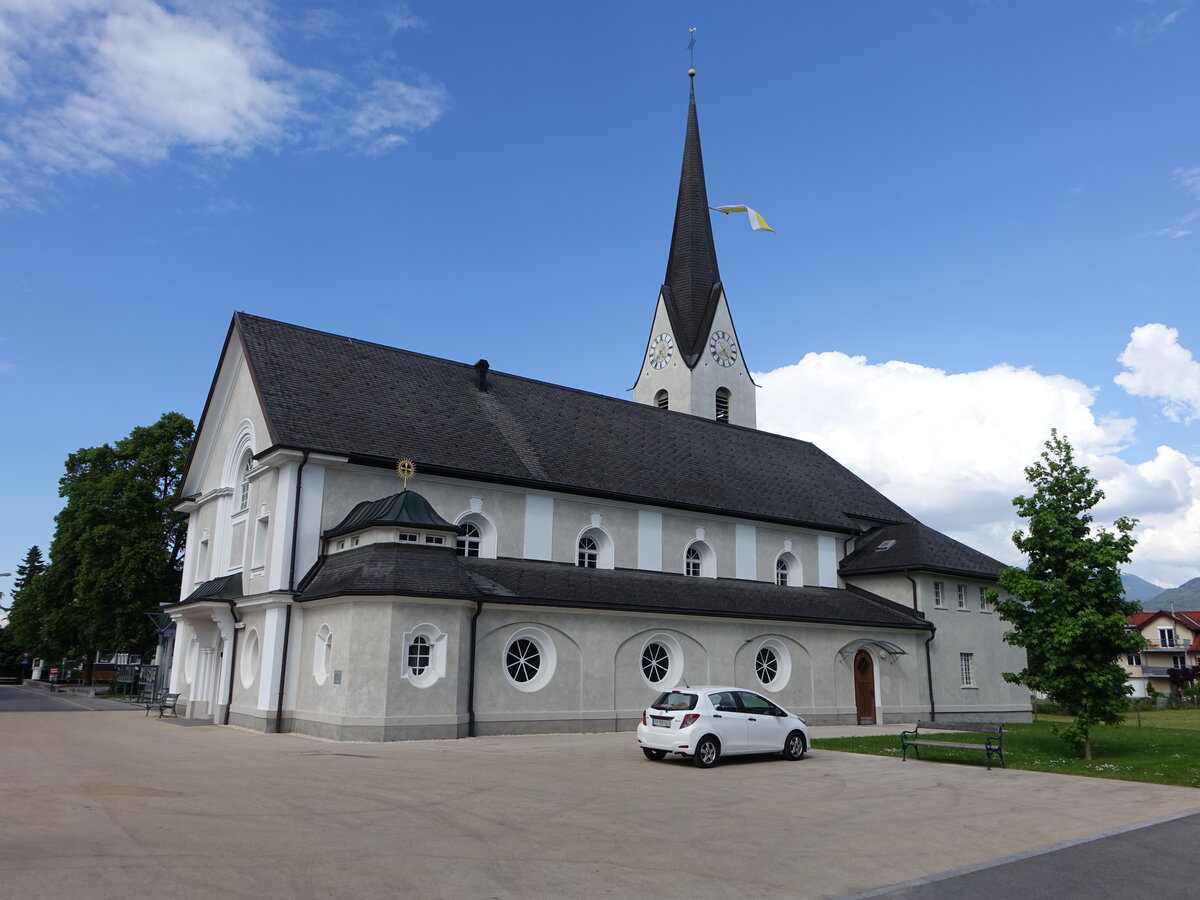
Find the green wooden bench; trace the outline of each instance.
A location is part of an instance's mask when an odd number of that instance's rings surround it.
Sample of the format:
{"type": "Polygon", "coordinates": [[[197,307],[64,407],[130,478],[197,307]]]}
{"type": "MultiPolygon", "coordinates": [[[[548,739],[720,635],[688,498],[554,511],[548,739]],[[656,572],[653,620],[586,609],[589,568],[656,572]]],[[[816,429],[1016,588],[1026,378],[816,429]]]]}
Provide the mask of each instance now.
{"type": "Polygon", "coordinates": [[[936,747],[982,751],[986,753],[987,767],[990,771],[993,754],[998,756],[1002,765],[1006,768],[1002,748],[1003,726],[999,724],[938,721],[918,721],[913,731],[902,731],[902,760],[906,760],[908,747],[913,747],[917,758],[921,758],[920,747],[936,747]],[[987,735],[983,743],[937,740],[921,733],[922,729],[935,729],[945,731],[979,733],[987,735]]]}

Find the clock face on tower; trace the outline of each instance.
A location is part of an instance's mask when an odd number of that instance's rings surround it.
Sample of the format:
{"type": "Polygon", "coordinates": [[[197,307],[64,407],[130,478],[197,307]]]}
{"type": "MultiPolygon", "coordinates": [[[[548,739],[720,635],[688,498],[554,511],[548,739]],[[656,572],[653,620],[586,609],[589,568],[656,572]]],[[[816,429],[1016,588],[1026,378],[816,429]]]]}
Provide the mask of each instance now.
{"type": "Polygon", "coordinates": [[[670,361],[673,354],[673,341],[669,334],[661,333],[651,342],[648,359],[652,367],[658,369],[665,367],[670,361]]]}
{"type": "Polygon", "coordinates": [[[711,335],[709,347],[710,353],[718,365],[725,367],[732,366],[737,358],[737,348],[733,338],[727,333],[723,331],[716,331],[711,335]]]}

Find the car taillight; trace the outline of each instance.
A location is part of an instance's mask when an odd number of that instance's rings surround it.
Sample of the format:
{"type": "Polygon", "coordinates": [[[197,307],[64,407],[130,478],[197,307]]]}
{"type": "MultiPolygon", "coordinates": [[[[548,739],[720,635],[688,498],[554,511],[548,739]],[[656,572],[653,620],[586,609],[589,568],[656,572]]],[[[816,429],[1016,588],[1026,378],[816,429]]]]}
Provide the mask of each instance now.
{"type": "Polygon", "coordinates": [[[680,730],[689,727],[699,719],[699,714],[689,713],[682,719],[679,726],[680,730]]]}
{"type": "Polygon", "coordinates": [[[645,710],[643,710],[642,721],[642,725],[644,726],[648,725],[647,719],[647,715],[645,710]]]}

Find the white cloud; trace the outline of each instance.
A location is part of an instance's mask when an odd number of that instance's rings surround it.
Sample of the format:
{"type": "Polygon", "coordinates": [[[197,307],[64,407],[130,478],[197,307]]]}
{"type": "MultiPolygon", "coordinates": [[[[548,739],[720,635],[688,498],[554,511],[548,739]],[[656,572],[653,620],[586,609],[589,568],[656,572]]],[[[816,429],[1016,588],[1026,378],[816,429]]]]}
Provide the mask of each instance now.
{"type": "Polygon", "coordinates": [[[62,174],[157,162],[181,153],[228,157],[291,145],[380,153],[439,120],[448,101],[444,86],[426,79],[414,84],[374,76],[368,85],[334,72],[296,66],[283,57],[279,30],[268,14],[271,8],[259,0],[208,0],[203,5],[162,0],[3,0],[0,4],[0,99],[7,123],[0,134],[0,184],[27,190],[62,174]]]}
{"type": "Polygon", "coordinates": [[[1200,166],[1194,166],[1189,168],[1178,167],[1171,172],[1178,184],[1198,198],[1200,198],[1200,166]]]}
{"type": "Polygon", "coordinates": [[[1132,395],[1157,399],[1161,402],[1164,415],[1176,422],[1190,422],[1200,417],[1200,363],[1193,359],[1191,352],[1178,343],[1178,331],[1163,324],[1151,323],[1135,328],[1125,349],[1118,358],[1126,370],[1114,378],[1115,382],[1132,395]]]}
{"type": "MultiPolygon", "coordinates": [[[[1150,10],[1115,28],[1118,35],[1141,41],[1148,41],[1160,35],[1177,22],[1186,10],[1182,6],[1178,6],[1165,14],[1159,9],[1150,10]]],[[[1154,5],[1153,0],[1149,0],[1148,5],[1154,5]]]]}
{"type": "Polygon", "coordinates": [[[1029,490],[1023,470],[1037,459],[1052,427],[1071,440],[1080,462],[1091,468],[1107,495],[1096,518],[1126,515],[1141,520],[1132,570],[1151,580],[1177,584],[1197,574],[1196,546],[1200,546],[1200,467],[1177,450],[1161,446],[1153,459],[1133,465],[1120,458],[1134,432],[1133,420],[1097,415],[1093,390],[1071,378],[1003,365],[980,371],[953,373],[898,361],[877,364],[836,352],[810,353],[797,364],[754,376],[759,385],[758,418],[760,428],[812,441],[920,519],[1007,563],[1020,562],[1009,538],[1022,524],[1011,504],[1012,498],[1029,490]]]}

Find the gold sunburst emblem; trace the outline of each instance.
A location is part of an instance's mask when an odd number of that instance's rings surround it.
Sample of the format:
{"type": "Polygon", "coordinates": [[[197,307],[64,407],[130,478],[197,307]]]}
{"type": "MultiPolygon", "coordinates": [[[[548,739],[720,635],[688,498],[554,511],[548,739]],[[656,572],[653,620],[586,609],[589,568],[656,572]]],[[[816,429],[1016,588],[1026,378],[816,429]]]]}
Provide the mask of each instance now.
{"type": "Polygon", "coordinates": [[[397,461],[395,468],[396,474],[403,479],[404,485],[404,489],[407,490],[408,481],[414,477],[416,473],[416,468],[414,462],[408,458],[404,458],[397,461]]]}

